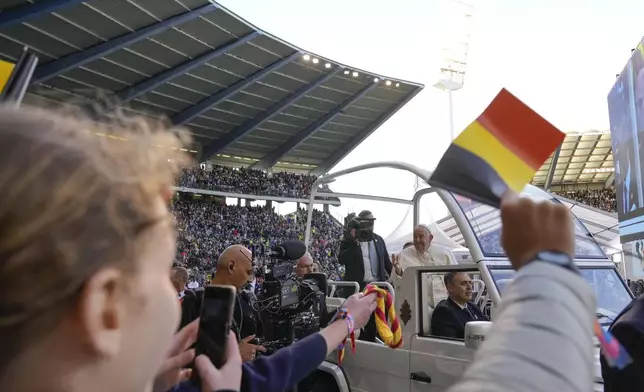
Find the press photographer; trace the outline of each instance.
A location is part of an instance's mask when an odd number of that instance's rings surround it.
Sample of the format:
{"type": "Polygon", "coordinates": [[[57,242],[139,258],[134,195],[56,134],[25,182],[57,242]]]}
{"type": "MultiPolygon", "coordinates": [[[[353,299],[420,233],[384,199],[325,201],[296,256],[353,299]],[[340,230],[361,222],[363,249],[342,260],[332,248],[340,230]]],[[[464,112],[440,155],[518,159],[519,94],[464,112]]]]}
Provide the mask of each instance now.
{"type": "Polygon", "coordinates": [[[223,251],[218,260],[216,273],[211,284],[234,286],[238,290],[237,298],[233,315],[234,319],[233,326],[233,331],[237,337],[239,344],[240,353],[243,361],[248,361],[253,360],[256,356],[257,352],[264,352],[265,348],[259,345],[253,343],[256,336],[262,336],[262,326],[259,320],[259,315],[253,307],[252,300],[252,296],[249,292],[242,289],[249,281],[253,274],[252,252],[242,245],[232,245],[223,251]]]}
{"type": "MultiPolygon", "coordinates": [[[[324,325],[322,317],[326,315],[326,275],[317,273],[309,273],[303,274],[300,268],[295,267],[297,261],[307,258],[306,246],[301,241],[290,241],[272,248],[270,255],[271,259],[265,266],[263,272],[264,283],[258,294],[257,307],[262,321],[264,333],[264,340],[263,345],[273,352],[289,345],[295,341],[318,331],[324,325]]],[[[312,260],[309,254],[308,259],[312,260]]]]}
{"type": "MultiPolygon", "coordinates": [[[[387,281],[392,271],[392,264],[384,241],[382,237],[374,233],[374,224],[376,219],[370,211],[365,210],[356,215],[349,215],[345,220],[345,237],[340,246],[339,263],[345,266],[344,280],[358,282],[363,291],[367,284],[378,281],[387,281]]],[[[377,331],[374,317],[372,317],[359,338],[368,341],[376,341],[377,331]]],[[[347,297],[347,293],[343,290],[343,296],[347,297]]]]}

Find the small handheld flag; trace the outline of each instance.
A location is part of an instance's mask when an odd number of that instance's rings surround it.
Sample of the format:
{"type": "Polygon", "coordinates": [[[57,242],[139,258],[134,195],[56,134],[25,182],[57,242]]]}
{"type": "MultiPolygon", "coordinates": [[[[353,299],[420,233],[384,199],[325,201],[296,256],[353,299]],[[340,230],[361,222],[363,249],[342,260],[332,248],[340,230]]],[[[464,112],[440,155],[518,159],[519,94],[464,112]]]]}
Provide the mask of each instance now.
{"type": "Polygon", "coordinates": [[[623,346],[614,338],[610,332],[606,331],[600,326],[598,321],[595,320],[594,330],[595,334],[599,341],[601,349],[601,352],[608,365],[612,368],[620,370],[629,365],[632,361],[631,357],[623,346]]]}
{"type": "Polygon", "coordinates": [[[428,182],[433,186],[439,187],[495,207],[499,207],[502,195],[508,190],[520,192],[557,147],[563,142],[565,135],[509,92],[503,89],[481,115],[458,136],[448,148],[428,182]]]}

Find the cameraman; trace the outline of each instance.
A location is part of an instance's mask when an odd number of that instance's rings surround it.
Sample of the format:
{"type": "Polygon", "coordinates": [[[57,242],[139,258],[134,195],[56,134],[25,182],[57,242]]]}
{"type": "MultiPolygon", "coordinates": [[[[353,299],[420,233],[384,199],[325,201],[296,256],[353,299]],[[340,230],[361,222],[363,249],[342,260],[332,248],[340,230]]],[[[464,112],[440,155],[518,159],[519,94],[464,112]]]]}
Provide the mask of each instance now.
{"type": "MultiPolygon", "coordinates": [[[[361,292],[369,283],[377,281],[387,281],[392,271],[392,264],[384,241],[382,237],[374,233],[374,224],[375,218],[370,211],[364,210],[348,222],[345,237],[341,243],[338,262],[346,267],[344,280],[359,282],[361,292]]],[[[374,317],[373,316],[360,335],[360,340],[375,341],[377,335],[377,331],[374,317]]]]}
{"type": "Polygon", "coordinates": [[[303,278],[307,274],[314,272],[313,269],[314,263],[312,257],[308,251],[303,255],[303,256],[296,261],[295,271],[294,271],[299,278],[303,278]]]}
{"type": "Polygon", "coordinates": [[[251,343],[257,334],[261,336],[262,332],[258,314],[253,308],[251,301],[251,296],[245,291],[241,289],[248,284],[253,274],[252,255],[250,250],[241,245],[232,245],[224,250],[219,257],[215,276],[211,284],[234,286],[237,290],[237,298],[234,311],[233,330],[239,342],[239,346],[241,357],[244,362],[254,360],[257,351],[265,352],[265,348],[251,343]]]}

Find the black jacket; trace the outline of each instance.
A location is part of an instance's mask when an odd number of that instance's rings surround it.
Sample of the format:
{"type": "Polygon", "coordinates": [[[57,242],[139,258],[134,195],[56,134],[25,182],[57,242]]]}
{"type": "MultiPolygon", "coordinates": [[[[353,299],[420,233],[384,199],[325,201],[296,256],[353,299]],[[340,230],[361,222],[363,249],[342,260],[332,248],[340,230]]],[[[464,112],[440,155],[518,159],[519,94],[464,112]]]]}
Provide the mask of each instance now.
{"type": "MultiPolygon", "coordinates": [[[[340,244],[339,263],[345,266],[345,270],[344,281],[354,281],[360,284],[360,290],[364,289],[365,284],[364,279],[365,272],[362,252],[359,243],[354,239],[346,237],[340,244]]],[[[374,233],[374,239],[376,251],[378,256],[380,272],[380,276],[375,278],[379,281],[384,281],[388,280],[392,270],[392,264],[383,238],[374,233]]]]}
{"type": "Polygon", "coordinates": [[[187,325],[194,320],[199,317],[200,309],[200,303],[197,296],[194,291],[189,289],[184,289],[184,296],[181,300],[181,314],[180,329],[187,325]]]}
{"type": "Polygon", "coordinates": [[[260,321],[259,315],[252,305],[254,294],[246,290],[244,290],[237,294],[234,312],[233,313],[233,329],[239,341],[240,340],[252,335],[259,337],[263,336],[262,325],[260,321]]]}
{"type": "Polygon", "coordinates": [[[433,312],[431,322],[431,334],[435,336],[447,337],[451,338],[464,339],[465,323],[472,321],[488,321],[487,317],[483,315],[479,308],[474,303],[467,303],[466,309],[462,309],[452,300],[448,298],[441,301],[437,304],[433,312]]]}
{"type": "Polygon", "coordinates": [[[609,330],[613,335],[624,347],[633,359],[633,363],[621,370],[610,368],[602,355],[600,359],[605,392],[625,392],[644,391],[644,296],[640,296],[632,301],[618,316],[609,328],[609,330]]]}

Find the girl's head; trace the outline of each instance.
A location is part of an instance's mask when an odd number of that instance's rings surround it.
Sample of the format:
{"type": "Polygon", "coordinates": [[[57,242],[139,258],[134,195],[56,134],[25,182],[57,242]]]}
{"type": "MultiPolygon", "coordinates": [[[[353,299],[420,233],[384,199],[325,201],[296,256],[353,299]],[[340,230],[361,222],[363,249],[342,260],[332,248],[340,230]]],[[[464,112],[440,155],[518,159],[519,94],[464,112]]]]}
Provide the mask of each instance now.
{"type": "Polygon", "coordinates": [[[175,250],[175,236],[167,206],[167,199],[178,167],[187,163],[187,157],[180,153],[181,139],[160,126],[139,120],[124,120],[106,125],[36,109],[0,107],[0,348],[0,390],[94,390],[143,391],[152,379],[165,355],[178,322],[180,309],[169,276],[175,250]]]}

